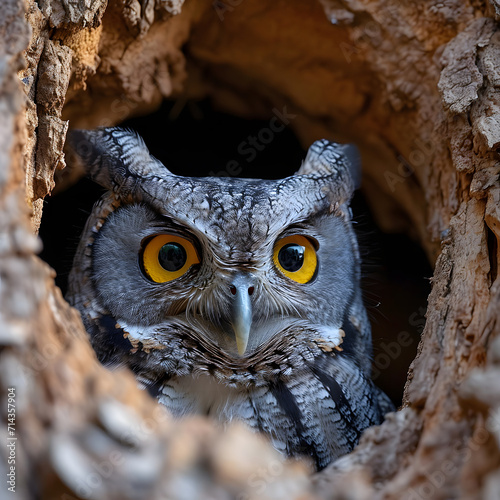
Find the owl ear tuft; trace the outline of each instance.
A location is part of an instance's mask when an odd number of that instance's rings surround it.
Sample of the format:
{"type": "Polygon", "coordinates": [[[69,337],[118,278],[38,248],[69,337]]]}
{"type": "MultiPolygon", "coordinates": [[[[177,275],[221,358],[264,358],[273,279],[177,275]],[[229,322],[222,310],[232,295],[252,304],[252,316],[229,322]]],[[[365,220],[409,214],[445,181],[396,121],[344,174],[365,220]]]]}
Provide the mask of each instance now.
{"type": "Polygon", "coordinates": [[[69,156],[69,161],[76,161],[93,181],[121,196],[126,196],[132,193],[136,187],[138,181],[152,177],[164,177],[171,174],[164,165],[152,156],[141,137],[132,130],[117,128],[100,128],[93,130],[69,130],[67,138],[67,152],[69,156]]]}
{"type": "Polygon", "coordinates": [[[352,144],[342,144],[331,142],[324,139],[314,142],[310,147],[306,157],[301,167],[297,173],[299,175],[306,175],[323,183],[332,184],[332,191],[336,192],[342,198],[341,203],[350,199],[354,191],[360,187],[361,181],[361,162],[359,152],[356,146],[352,144]]]}

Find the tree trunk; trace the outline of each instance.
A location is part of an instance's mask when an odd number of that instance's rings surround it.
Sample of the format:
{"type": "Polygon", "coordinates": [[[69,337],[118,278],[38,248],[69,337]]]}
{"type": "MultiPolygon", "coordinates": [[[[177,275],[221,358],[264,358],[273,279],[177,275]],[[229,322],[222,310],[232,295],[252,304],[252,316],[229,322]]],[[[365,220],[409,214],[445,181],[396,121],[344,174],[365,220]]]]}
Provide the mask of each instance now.
{"type": "Polygon", "coordinates": [[[500,32],[497,27],[500,5],[496,0],[429,0],[399,3],[388,0],[254,1],[108,0],[3,0],[0,10],[0,319],[2,411],[10,424],[1,450],[6,475],[14,468],[16,498],[93,498],[104,499],[175,498],[377,498],[400,499],[500,498],[500,340],[500,282],[498,272],[500,230],[500,91],[500,32]],[[77,312],[67,305],[55,285],[53,272],[35,255],[41,247],[36,236],[45,196],[52,191],[54,170],[65,167],[63,149],[67,127],[113,126],[132,116],[154,110],[164,97],[197,98],[210,96],[217,107],[245,117],[265,116],[273,108],[286,117],[305,147],[321,136],[358,144],[364,160],[364,192],[380,226],[386,231],[403,231],[417,239],[435,265],[424,332],[407,380],[402,410],[389,415],[383,425],[367,430],[355,451],[313,476],[307,463],[283,460],[264,441],[237,424],[224,432],[198,417],[175,422],[136,386],[132,376],[123,370],[110,372],[98,364],[77,312]]]}

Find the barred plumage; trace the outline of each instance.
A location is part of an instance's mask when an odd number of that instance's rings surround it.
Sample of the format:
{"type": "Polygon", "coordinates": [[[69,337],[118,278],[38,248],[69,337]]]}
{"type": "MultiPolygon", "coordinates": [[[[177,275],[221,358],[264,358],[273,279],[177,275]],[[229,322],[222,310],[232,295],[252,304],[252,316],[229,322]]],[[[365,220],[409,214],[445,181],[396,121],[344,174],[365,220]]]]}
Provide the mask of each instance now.
{"type": "Polygon", "coordinates": [[[187,178],[174,175],[150,155],[140,137],[120,128],[70,132],[70,146],[91,177],[110,191],[95,206],[81,238],[70,277],[68,300],[79,309],[100,361],[111,366],[126,364],[148,390],[177,417],[192,413],[208,415],[222,422],[238,419],[269,436],[275,447],[288,455],[304,454],[312,457],[319,469],[352,449],[365,427],[379,423],[392,404],[370,379],[371,333],[359,286],[359,256],[348,204],[359,179],[359,164],[353,148],[322,140],[314,143],[297,175],[276,181],[220,178],[187,178]]]}

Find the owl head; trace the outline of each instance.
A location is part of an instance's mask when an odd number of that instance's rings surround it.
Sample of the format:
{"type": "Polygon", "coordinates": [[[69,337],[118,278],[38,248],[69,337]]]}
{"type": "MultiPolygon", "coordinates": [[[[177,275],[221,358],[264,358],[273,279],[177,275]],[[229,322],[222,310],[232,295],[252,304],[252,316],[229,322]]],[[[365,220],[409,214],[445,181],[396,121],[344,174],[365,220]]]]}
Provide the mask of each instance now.
{"type": "MultiPolygon", "coordinates": [[[[109,364],[127,364],[145,385],[158,387],[175,413],[189,412],[212,394],[204,408],[209,412],[225,387],[248,390],[266,386],[274,387],[277,402],[287,394],[276,385],[304,375],[324,387],[329,384],[319,374],[345,379],[344,402],[362,379],[369,387],[371,337],[359,285],[359,256],[348,205],[360,178],[360,165],[355,148],[322,140],[314,142],[297,174],[283,179],[271,180],[214,177],[196,178],[175,175],[150,154],[142,140],[133,132],[117,128],[70,132],[69,141],[74,154],[92,179],[109,191],[95,206],[83,232],[70,277],[68,299],[80,312],[101,362],[109,364]],[[217,391],[201,389],[203,379],[219,384],[217,391]],[[182,392],[183,403],[171,402],[182,392]]],[[[237,401],[237,396],[227,396],[219,412],[228,411],[228,401],[237,401]]]]}
{"type": "Polygon", "coordinates": [[[284,325],[305,322],[318,325],[325,337],[337,336],[359,291],[359,257],[350,219],[349,201],[358,183],[360,168],[356,150],[353,146],[336,144],[325,140],[314,142],[298,173],[282,180],[264,180],[214,177],[190,178],[173,174],[150,154],[143,141],[133,132],[116,128],[70,132],[70,144],[91,178],[110,191],[96,206],[83,236],[76,260],[77,265],[92,251],[90,266],[85,268],[85,280],[78,276],[83,270],[79,264],[71,276],[71,294],[84,292],[82,285],[92,283],[91,295],[84,298],[94,300],[119,324],[134,328],[175,321],[195,328],[200,336],[236,358],[250,355],[281,332],[284,325]]]}

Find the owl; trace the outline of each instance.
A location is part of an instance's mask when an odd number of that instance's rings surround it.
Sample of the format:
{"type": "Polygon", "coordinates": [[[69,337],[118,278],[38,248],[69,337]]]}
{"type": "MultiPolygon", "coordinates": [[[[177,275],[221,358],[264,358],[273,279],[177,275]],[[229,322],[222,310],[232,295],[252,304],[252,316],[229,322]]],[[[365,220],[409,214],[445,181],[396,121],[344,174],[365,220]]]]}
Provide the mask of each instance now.
{"type": "Polygon", "coordinates": [[[115,127],[88,131],[71,131],[68,140],[73,155],[94,181],[109,190],[94,206],[82,235],[69,278],[67,300],[79,310],[99,360],[108,367],[126,365],[149,392],[175,416],[205,415],[223,423],[239,420],[268,436],[275,448],[289,456],[308,455],[319,470],[354,447],[365,427],[380,423],[385,413],[393,408],[389,400],[371,381],[371,332],[360,288],[360,260],[349,203],[360,177],[360,167],[355,147],[321,140],[312,144],[298,173],[278,181],[222,177],[191,178],[173,174],[149,152],[141,138],[133,132],[115,127]]]}

